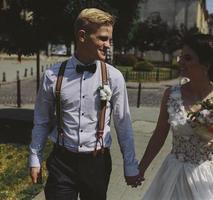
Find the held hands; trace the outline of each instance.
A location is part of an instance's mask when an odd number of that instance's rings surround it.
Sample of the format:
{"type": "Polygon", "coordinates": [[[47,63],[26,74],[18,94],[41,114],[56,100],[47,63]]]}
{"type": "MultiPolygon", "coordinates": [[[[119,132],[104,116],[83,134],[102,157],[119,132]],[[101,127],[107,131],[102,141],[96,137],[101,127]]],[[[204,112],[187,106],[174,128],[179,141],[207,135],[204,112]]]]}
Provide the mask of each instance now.
{"type": "Polygon", "coordinates": [[[136,187],[142,184],[142,180],[143,182],[145,180],[143,176],[140,175],[142,174],[139,174],[135,176],[125,176],[125,178],[127,185],[129,185],[133,187],[136,187]]]}
{"type": "Polygon", "coordinates": [[[42,169],[39,167],[31,167],[30,170],[30,175],[33,183],[35,184],[38,183],[36,184],[41,184],[42,182],[42,169]]]}

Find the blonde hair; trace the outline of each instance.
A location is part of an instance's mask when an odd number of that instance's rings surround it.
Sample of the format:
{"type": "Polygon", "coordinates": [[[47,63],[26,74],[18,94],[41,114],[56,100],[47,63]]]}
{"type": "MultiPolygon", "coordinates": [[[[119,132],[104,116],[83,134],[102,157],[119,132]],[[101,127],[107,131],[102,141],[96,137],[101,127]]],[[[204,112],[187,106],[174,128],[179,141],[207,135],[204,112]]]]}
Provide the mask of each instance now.
{"type": "Polygon", "coordinates": [[[99,9],[95,8],[86,8],[88,9],[83,9],[78,16],[75,22],[74,26],[75,36],[79,30],[82,29],[89,32],[90,33],[92,32],[94,28],[92,25],[96,25],[98,27],[104,25],[109,25],[113,26],[115,22],[115,17],[108,13],[99,9]]]}

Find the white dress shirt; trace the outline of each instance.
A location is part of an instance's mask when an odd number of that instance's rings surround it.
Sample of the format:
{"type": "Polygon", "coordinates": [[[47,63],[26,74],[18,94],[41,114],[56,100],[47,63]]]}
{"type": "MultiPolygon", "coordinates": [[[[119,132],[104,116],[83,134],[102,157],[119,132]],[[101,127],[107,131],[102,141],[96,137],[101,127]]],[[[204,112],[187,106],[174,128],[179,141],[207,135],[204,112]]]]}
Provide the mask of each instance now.
{"type": "MultiPolygon", "coordinates": [[[[89,72],[79,73],[76,72],[76,64],[83,64],[74,57],[72,57],[67,63],[61,88],[61,103],[63,129],[65,134],[64,143],[65,147],[71,151],[78,152],[88,152],[94,150],[96,142],[96,135],[98,124],[98,113],[100,106],[100,95],[97,87],[102,86],[100,61],[95,61],[97,68],[94,74],[89,72]]],[[[104,147],[110,147],[111,143],[110,124],[111,113],[113,114],[113,118],[118,140],[124,160],[124,171],[126,176],[133,176],[138,174],[138,163],[135,157],[133,134],[129,109],[126,87],[124,79],[121,73],[111,65],[107,64],[107,67],[109,79],[109,85],[112,91],[112,96],[110,102],[107,102],[107,107],[105,117],[105,125],[103,138],[104,142],[104,147]]],[[[55,113],[55,89],[58,72],[61,64],[57,64],[46,70],[43,76],[35,104],[34,119],[34,127],[32,131],[32,141],[30,145],[30,167],[40,167],[42,159],[42,151],[49,135],[54,144],[57,140],[57,129],[54,115],[55,113]]],[[[101,148],[99,144],[98,149],[101,148]]]]}

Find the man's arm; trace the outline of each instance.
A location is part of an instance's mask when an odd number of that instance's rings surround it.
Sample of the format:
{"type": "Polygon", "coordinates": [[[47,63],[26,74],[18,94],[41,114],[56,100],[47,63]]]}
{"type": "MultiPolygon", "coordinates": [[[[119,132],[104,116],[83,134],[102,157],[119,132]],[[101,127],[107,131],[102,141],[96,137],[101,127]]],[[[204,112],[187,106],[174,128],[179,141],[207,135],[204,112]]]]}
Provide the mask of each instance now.
{"type": "Polygon", "coordinates": [[[124,164],[124,172],[126,180],[128,185],[136,186],[137,184],[139,185],[141,181],[139,177],[138,162],[135,157],[135,150],[134,143],[133,132],[130,113],[129,108],[127,93],[125,82],[123,77],[120,73],[119,75],[121,76],[117,77],[116,84],[113,88],[112,102],[113,106],[113,117],[116,131],[121,151],[123,156],[124,164]],[[137,180],[139,182],[136,184],[137,180]]]}
{"type": "Polygon", "coordinates": [[[46,72],[42,78],[41,84],[37,95],[34,112],[34,126],[32,132],[32,138],[30,146],[29,145],[30,151],[29,163],[30,169],[30,173],[33,183],[36,183],[39,174],[41,170],[42,156],[42,152],[46,142],[54,118],[55,103],[52,87],[53,82],[49,79],[46,72]]]}

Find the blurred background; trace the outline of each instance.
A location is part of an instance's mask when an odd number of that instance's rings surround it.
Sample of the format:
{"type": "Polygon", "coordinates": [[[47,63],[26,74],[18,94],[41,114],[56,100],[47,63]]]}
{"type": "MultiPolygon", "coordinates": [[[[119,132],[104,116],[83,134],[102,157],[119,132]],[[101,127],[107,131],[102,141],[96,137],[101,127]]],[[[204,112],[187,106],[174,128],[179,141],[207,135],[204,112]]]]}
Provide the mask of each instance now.
{"type": "MultiPolygon", "coordinates": [[[[94,7],[102,9],[116,16],[116,22],[111,47],[108,52],[106,62],[110,63],[122,72],[127,84],[129,101],[131,108],[143,106],[152,107],[159,107],[163,92],[165,87],[178,81],[179,69],[177,58],[180,53],[181,37],[188,33],[199,32],[213,34],[213,0],[0,0],[0,200],[31,199],[42,190],[42,186],[36,185],[32,186],[28,175],[27,160],[33,117],[33,107],[43,72],[51,66],[68,58],[74,54],[75,46],[73,25],[75,19],[80,11],[85,8],[94,7]]],[[[48,155],[51,145],[48,143],[44,158],[48,155]]]]}

